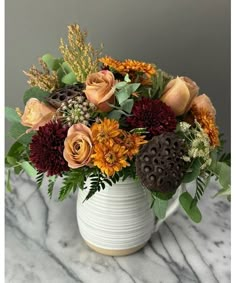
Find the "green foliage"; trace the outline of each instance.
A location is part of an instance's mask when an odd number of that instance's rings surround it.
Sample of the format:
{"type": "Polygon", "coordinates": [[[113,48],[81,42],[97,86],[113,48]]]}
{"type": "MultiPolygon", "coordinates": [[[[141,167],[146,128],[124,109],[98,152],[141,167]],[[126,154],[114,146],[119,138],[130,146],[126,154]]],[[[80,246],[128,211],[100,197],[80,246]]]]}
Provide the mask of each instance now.
{"type": "Polygon", "coordinates": [[[5,162],[8,167],[13,167],[11,166],[17,165],[18,162],[22,159],[22,155],[25,151],[25,146],[18,142],[15,142],[10,148],[6,156],[5,162]]]}
{"type": "Polygon", "coordinates": [[[207,187],[210,180],[210,175],[208,175],[207,178],[205,178],[198,176],[196,179],[196,190],[194,199],[195,201],[199,201],[203,195],[206,188],[207,187]]]}
{"type": "Polygon", "coordinates": [[[9,168],[7,171],[6,183],[6,187],[7,191],[11,192],[12,191],[10,181],[11,171],[9,168]]]}
{"type": "Polygon", "coordinates": [[[74,73],[72,72],[69,73],[63,76],[61,80],[64,84],[69,85],[71,85],[77,82],[77,79],[74,73]]]}
{"type": "Polygon", "coordinates": [[[153,76],[152,77],[152,88],[149,89],[149,97],[151,97],[153,99],[160,98],[164,89],[167,84],[173,77],[170,75],[164,72],[160,69],[158,69],[157,74],[153,76]]]}
{"type": "Polygon", "coordinates": [[[194,159],[191,163],[184,176],[182,181],[183,183],[187,183],[191,182],[197,178],[198,175],[199,177],[200,171],[201,163],[199,158],[195,158],[197,159],[194,159]]]}
{"type": "Polygon", "coordinates": [[[13,122],[20,123],[20,118],[18,114],[17,115],[16,110],[9,107],[5,107],[5,115],[6,119],[10,122],[13,122]]]}
{"type": "Polygon", "coordinates": [[[122,103],[121,106],[123,110],[124,111],[128,113],[131,113],[134,103],[134,100],[132,99],[128,99],[122,103]]]}
{"type": "Polygon", "coordinates": [[[31,87],[31,88],[27,90],[24,94],[23,99],[24,104],[26,104],[29,99],[32,98],[36,98],[40,101],[45,101],[45,98],[49,96],[49,92],[44,91],[38,87],[31,87]]]}
{"type": "Polygon", "coordinates": [[[44,173],[42,172],[37,172],[36,181],[38,190],[40,188],[43,182],[44,177],[44,173]]]}
{"type": "Polygon", "coordinates": [[[80,167],[82,168],[74,169],[64,174],[63,184],[60,190],[59,195],[59,200],[64,200],[71,192],[75,193],[78,187],[85,190],[84,183],[86,179],[86,178],[89,174],[90,169],[85,167],[80,167]]]}
{"type": "Polygon", "coordinates": [[[121,180],[122,181],[126,180],[128,178],[136,179],[136,171],[135,162],[136,161],[132,160],[128,163],[130,163],[130,166],[123,168],[118,172],[115,173],[111,178],[112,182],[115,183],[121,180]]]}
{"type": "Polygon", "coordinates": [[[42,60],[47,66],[49,70],[53,71],[57,71],[60,67],[63,62],[63,59],[61,58],[56,58],[50,54],[46,54],[42,56],[42,60]]]}
{"type": "Polygon", "coordinates": [[[140,87],[140,83],[129,83],[129,79],[127,75],[126,77],[126,81],[124,81],[117,83],[115,87],[116,87],[117,90],[115,94],[117,102],[118,105],[115,105],[109,104],[113,109],[112,111],[108,113],[107,117],[110,119],[114,119],[118,121],[119,121],[122,115],[128,116],[131,112],[134,104],[134,99],[132,98],[132,94],[140,87]]]}
{"type": "Polygon", "coordinates": [[[100,173],[100,171],[95,169],[93,173],[90,176],[90,186],[89,191],[84,201],[85,201],[91,198],[95,193],[100,191],[101,190],[105,189],[105,183],[109,184],[111,187],[112,183],[107,177],[100,173]]]}
{"type": "Polygon", "coordinates": [[[222,188],[221,189],[216,195],[225,195],[230,196],[231,190],[230,191],[231,183],[231,170],[230,166],[223,162],[219,161],[212,163],[212,166],[211,164],[210,169],[211,173],[215,175],[217,180],[218,180],[222,188]]]}
{"type": "Polygon", "coordinates": [[[32,177],[36,177],[37,175],[37,170],[35,170],[33,166],[27,161],[22,161],[24,162],[19,163],[22,168],[28,175],[28,176],[32,177]]]}
{"type": "Polygon", "coordinates": [[[52,196],[53,191],[57,176],[53,175],[55,176],[50,176],[48,179],[48,195],[51,200],[52,196]]]}
{"type": "Polygon", "coordinates": [[[17,141],[22,144],[28,145],[31,141],[32,137],[35,133],[35,131],[32,131],[28,133],[26,132],[29,128],[24,126],[19,123],[15,123],[14,121],[11,126],[9,132],[9,136],[15,139],[15,141],[17,141]]]}
{"type": "Polygon", "coordinates": [[[185,192],[180,195],[179,200],[182,207],[187,214],[191,219],[193,221],[196,223],[198,223],[201,221],[202,217],[201,213],[198,207],[196,202],[188,192],[185,192]]]}
{"type": "Polygon", "coordinates": [[[152,192],[153,201],[152,206],[155,214],[158,219],[163,219],[165,218],[168,205],[168,200],[163,200],[159,198],[153,193],[152,192]]]}
{"type": "Polygon", "coordinates": [[[231,165],[231,154],[229,153],[224,153],[220,156],[219,161],[223,163],[224,163],[230,167],[231,165]]]}

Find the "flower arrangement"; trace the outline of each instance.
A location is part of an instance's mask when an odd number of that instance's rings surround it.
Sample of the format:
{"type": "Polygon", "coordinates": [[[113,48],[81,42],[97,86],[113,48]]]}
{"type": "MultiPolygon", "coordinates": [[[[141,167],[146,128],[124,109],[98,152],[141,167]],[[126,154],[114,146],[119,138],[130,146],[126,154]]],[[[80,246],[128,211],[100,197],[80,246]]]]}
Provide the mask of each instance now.
{"type": "Polygon", "coordinates": [[[209,97],[205,94],[200,94],[198,85],[190,78],[183,76],[173,76],[159,69],[156,65],[129,59],[123,61],[119,61],[107,56],[102,58],[102,47],[98,50],[94,49],[91,44],[86,42],[87,33],[82,31],[78,25],[69,25],[68,30],[68,44],[61,40],[59,49],[63,57],[55,58],[48,53],[39,59],[41,70],[33,66],[26,73],[30,87],[23,96],[25,107],[23,113],[19,108],[13,109],[6,106],[6,117],[12,123],[10,134],[15,140],[6,157],[6,165],[8,169],[7,187],[10,191],[10,173],[12,169],[16,175],[24,171],[36,179],[39,188],[44,178],[48,178],[48,193],[51,198],[56,178],[63,177],[58,199],[62,200],[79,188],[88,190],[86,200],[105,187],[105,183],[112,184],[130,177],[139,179],[143,186],[150,191],[153,199],[152,204],[158,217],[163,217],[169,200],[173,197],[180,185],[192,182],[196,183],[194,191],[183,190],[179,198],[180,204],[193,221],[200,222],[202,215],[197,205],[213,175],[220,183],[219,195],[225,195],[230,199],[230,155],[223,153],[223,146],[216,123],[216,112],[209,97]],[[86,188],[86,178],[91,178],[91,188],[86,188]]]}

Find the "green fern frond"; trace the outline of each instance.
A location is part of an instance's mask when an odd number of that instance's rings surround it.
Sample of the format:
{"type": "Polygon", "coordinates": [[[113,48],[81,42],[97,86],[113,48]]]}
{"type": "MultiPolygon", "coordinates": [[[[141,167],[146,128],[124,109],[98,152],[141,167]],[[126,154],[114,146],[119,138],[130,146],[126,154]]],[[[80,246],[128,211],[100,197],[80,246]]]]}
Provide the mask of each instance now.
{"type": "Polygon", "coordinates": [[[44,177],[44,173],[42,172],[37,172],[36,179],[37,188],[39,189],[41,187],[44,177]]]}
{"type": "Polygon", "coordinates": [[[53,191],[57,176],[51,176],[48,180],[48,195],[51,200],[52,196],[53,191]]]}
{"type": "Polygon", "coordinates": [[[205,177],[198,176],[196,179],[196,189],[195,196],[194,196],[192,205],[196,205],[196,203],[200,200],[204,193],[206,188],[207,187],[210,180],[210,176],[212,175],[208,175],[205,177]]]}

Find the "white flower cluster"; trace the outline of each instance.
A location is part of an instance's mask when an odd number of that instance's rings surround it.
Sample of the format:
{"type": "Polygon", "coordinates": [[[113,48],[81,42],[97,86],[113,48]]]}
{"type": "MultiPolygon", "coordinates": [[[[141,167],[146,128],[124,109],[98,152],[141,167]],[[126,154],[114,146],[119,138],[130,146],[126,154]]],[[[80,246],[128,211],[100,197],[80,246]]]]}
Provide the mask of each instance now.
{"type": "Polygon", "coordinates": [[[186,162],[190,162],[191,160],[196,158],[200,158],[202,165],[201,164],[201,169],[205,169],[206,167],[211,165],[212,160],[210,156],[211,148],[210,141],[208,135],[204,132],[199,123],[195,120],[195,122],[196,128],[191,127],[191,125],[185,122],[180,122],[180,129],[181,131],[185,136],[189,142],[190,147],[189,148],[188,152],[188,156],[184,156],[183,158],[186,162]]]}
{"type": "Polygon", "coordinates": [[[184,133],[189,131],[189,129],[191,126],[189,123],[185,122],[180,122],[179,125],[181,132],[183,132],[184,133]]]}

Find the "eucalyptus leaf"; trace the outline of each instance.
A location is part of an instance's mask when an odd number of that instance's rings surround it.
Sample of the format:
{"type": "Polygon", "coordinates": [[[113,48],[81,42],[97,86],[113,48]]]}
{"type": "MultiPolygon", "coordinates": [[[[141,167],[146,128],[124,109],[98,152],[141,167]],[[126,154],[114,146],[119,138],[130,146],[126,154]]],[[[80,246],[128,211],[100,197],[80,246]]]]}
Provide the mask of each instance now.
{"type": "Polygon", "coordinates": [[[129,78],[129,75],[127,73],[124,78],[124,81],[128,83],[132,82],[131,81],[129,78]]]}
{"type": "Polygon", "coordinates": [[[65,73],[69,74],[69,73],[73,72],[73,71],[67,62],[63,62],[61,65],[61,66],[65,73]]]}
{"type": "Polygon", "coordinates": [[[18,157],[25,149],[25,148],[21,143],[17,142],[15,142],[10,148],[7,154],[7,157],[18,157]]]}
{"type": "Polygon", "coordinates": [[[27,161],[23,161],[25,162],[19,163],[25,172],[31,177],[36,177],[37,175],[37,170],[27,161]]]}
{"type": "Polygon", "coordinates": [[[231,196],[231,189],[229,186],[228,188],[219,190],[214,196],[214,197],[219,196],[231,196]]]}
{"type": "Polygon", "coordinates": [[[166,193],[160,192],[156,192],[156,195],[159,199],[164,200],[168,200],[172,198],[175,192],[170,192],[166,193]]]}
{"type": "Polygon", "coordinates": [[[125,87],[127,91],[129,94],[130,95],[138,89],[140,85],[140,83],[131,83],[133,84],[129,84],[125,87]]]}
{"type": "Polygon", "coordinates": [[[62,82],[66,84],[66,85],[70,85],[74,84],[77,80],[75,74],[72,72],[69,73],[62,77],[62,82]]]}
{"type": "Polygon", "coordinates": [[[110,119],[114,119],[118,121],[119,121],[120,118],[122,114],[119,110],[115,110],[111,111],[108,115],[109,120],[110,119]]]}
{"type": "Polygon", "coordinates": [[[6,156],[6,160],[8,165],[13,166],[17,163],[17,162],[16,158],[15,158],[11,156],[6,156]]]}
{"type": "Polygon", "coordinates": [[[198,223],[201,221],[202,217],[201,213],[196,203],[192,197],[188,192],[185,192],[180,195],[179,200],[182,207],[190,218],[192,218],[190,219],[196,223],[198,223]]]}
{"type": "Polygon", "coordinates": [[[60,66],[62,62],[62,59],[58,59],[53,56],[50,54],[46,54],[42,56],[42,59],[43,61],[47,66],[49,70],[56,71],[60,66]]]}
{"type": "Polygon", "coordinates": [[[128,99],[122,103],[121,106],[122,110],[123,110],[128,113],[131,113],[134,103],[134,100],[132,99],[128,99]]]}
{"type": "Polygon", "coordinates": [[[127,85],[127,82],[123,81],[119,82],[115,85],[116,90],[117,89],[121,89],[127,85]]]}
{"type": "Polygon", "coordinates": [[[120,91],[116,93],[116,97],[119,104],[120,105],[129,98],[130,94],[124,89],[120,90],[120,91]]]}
{"type": "Polygon", "coordinates": [[[17,114],[15,109],[9,107],[5,107],[5,115],[6,119],[10,122],[20,122],[20,118],[18,114],[17,114]]]}
{"type": "Polygon", "coordinates": [[[231,172],[231,168],[226,163],[222,162],[217,162],[213,165],[215,166],[211,166],[211,171],[219,178],[219,182],[223,188],[227,190],[230,186],[231,172]]]}
{"type": "Polygon", "coordinates": [[[45,101],[45,98],[49,96],[49,92],[44,91],[38,87],[33,87],[29,89],[24,93],[23,100],[24,104],[26,104],[29,99],[32,98],[36,98],[40,101],[45,101]]]}
{"type": "Polygon", "coordinates": [[[168,200],[164,200],[157,198],[156,197],[153,207],[154,212],[157,217],[157,218],[162,219],[164,219],[165,218],[168,205],[168,200]]]}
{"type": "Polygon", "coordinates": [[[201,163],[199,159],[197,158],[196,158],[191,165],[187,172],[184,176],[182,181],[183,183],[187,183],[191,182],[197,178],[198,175],[199,177],[200,171],[201,163]]]}
{"type": "Polygon", "coordinates": [[[19,123],[13,123],[11,126],[9,133],[11,137],[18,141],[18,142],[22,144],[26,144],[26,145],[30,143],[32,138],[32,137],[35,133],[36,132],[32,131],[28,133],[26,133],[26,131],[28,128],[24,126],[19,123]]]}

